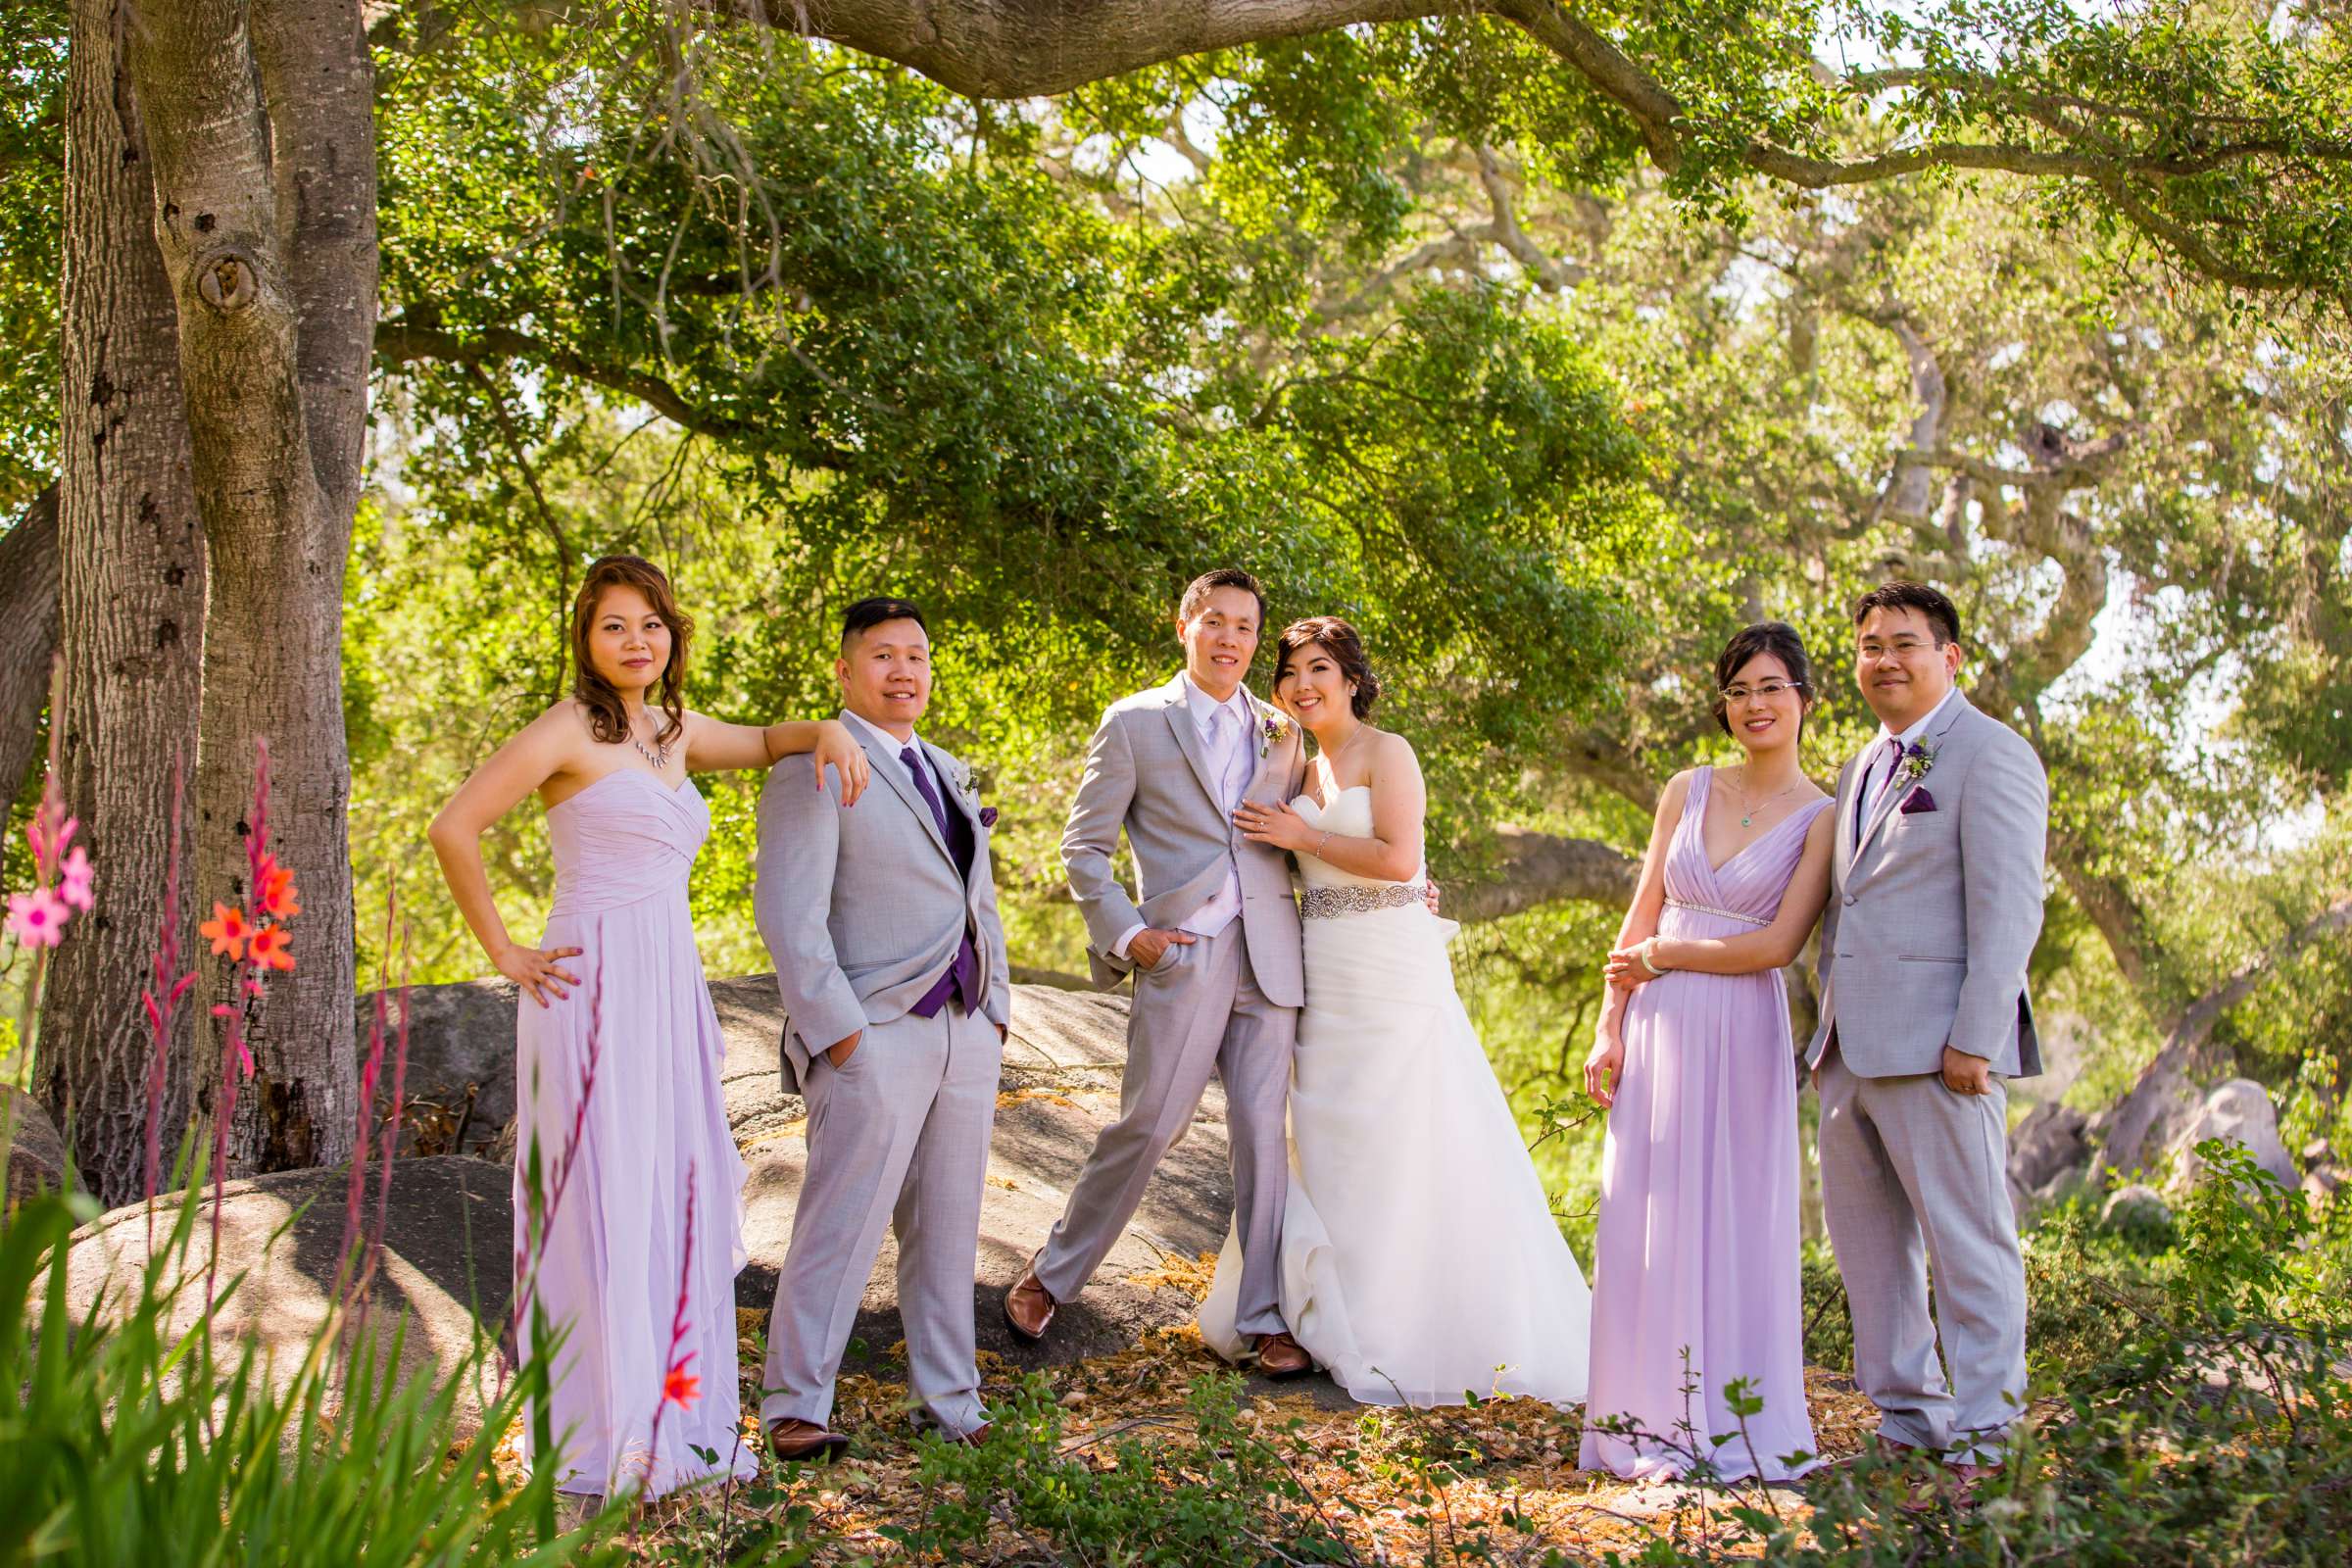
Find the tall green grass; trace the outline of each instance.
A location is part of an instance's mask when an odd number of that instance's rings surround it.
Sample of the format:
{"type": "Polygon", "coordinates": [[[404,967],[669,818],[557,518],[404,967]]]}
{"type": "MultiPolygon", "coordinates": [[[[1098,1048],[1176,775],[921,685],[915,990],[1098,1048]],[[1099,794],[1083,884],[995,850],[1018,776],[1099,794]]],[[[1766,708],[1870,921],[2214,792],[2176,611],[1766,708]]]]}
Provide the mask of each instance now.
{"type": "Polygon", "coordinates": [[[69,1309],[68,1257],[74,1228],[97,1214],[86,1197],[42,1196],[10,1214],[0,1235],[0,1380],[18,1398],[0,1402],[0,1565],[39,1562],[66,1565],[479,1565],[620,1562],[618,1507],[567,1532],[557,1530],[552,1467],[518,1481],[502,1480],[493,1458],[501,1436],[543,1388],[545,1360],[534,1360],[488,1401],[478,1431],[463,1435],[459,1395],[496,1354],[486,1334],[454,1377],[400,1376],[401,1323],[382,1331],[357,1322],[348,1304],[331,1310],[291,1374],[273,1379],[258,1346],[215,1331],[242,1278],[233,1276],[185,1331],[174,1331],[183,1294],[205,1288],[198,1247],[203,1185],[200,1168],[180,1196],[169,1239],[148,1256],[133,1296],[94,1298],[77,1320],[69,1309]]]}

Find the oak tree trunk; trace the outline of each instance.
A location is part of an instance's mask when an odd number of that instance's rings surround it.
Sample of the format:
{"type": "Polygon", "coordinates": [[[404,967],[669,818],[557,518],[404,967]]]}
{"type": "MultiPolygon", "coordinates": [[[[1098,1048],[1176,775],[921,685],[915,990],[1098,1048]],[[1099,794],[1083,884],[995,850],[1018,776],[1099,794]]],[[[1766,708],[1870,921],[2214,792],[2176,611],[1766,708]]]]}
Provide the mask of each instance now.
{"type": "Polygon", "coordinates": [[[195,862],[200,901],[246,902],[256,749],[269,745],[269,848],[295,872],[305,897],[293,930],[296,969],[273,977],[260,999],[238,997],[257,1072],[240,1097],[229,1139],[232,1169],[259,1170],[335,1163],[351,1151],[357,1106],[353,1032],[354,917],[346,821],[349,774],[341,707],[340,629],[343,579],[359,488],[377,275],[372,68],[356,0],[140,0],[128,57],[155,149],[152,235],[172,289],[195,480],[212,561],[204,657],[195,862]]]}
{"type": "Polygon", "coordinates": [[[12,799],[27,777],[37,746],[59,636],[58,486],[53,482],[40,492],[0,538],[0,801],[12,799]]]}
{"type": "MultiPolygon", "coordinates": [[[[142,1182],[150,1044],[138,1000],[160,927],[170,833],[172,758],[194,769],[206,572],[169,283],[153,239],[152,156],[122,66],[121,39],[131,0],[75,0],[70,25],[58,604],[67,664],[61,742],[61,791],[96,866],[96,904],[57,952],[43,1002],[36,1088],[68,1137],[83,1182],[111,1204],[138,1197],[142,1182]]],[[[167,1158],[187,1116],[192,1029],[183,1029],[160,1113],[167,1158]]]]}

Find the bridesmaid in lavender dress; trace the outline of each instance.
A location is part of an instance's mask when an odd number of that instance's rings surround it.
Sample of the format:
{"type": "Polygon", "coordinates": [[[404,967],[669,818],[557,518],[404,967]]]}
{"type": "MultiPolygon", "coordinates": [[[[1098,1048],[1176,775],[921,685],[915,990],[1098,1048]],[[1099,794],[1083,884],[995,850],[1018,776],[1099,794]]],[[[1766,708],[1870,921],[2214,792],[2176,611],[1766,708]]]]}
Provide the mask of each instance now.
{"type": "Polygon", "coordinates": [[[458,906],[498,970],[520,987],[517,1044],[516,1282],[564,1335],[551,1377],[548,1415],[558,1453],[526,1458],[560,1465],[559,1491],[594,1495],[635,1487],[647,1496],[758,1467],[740,1441],[733,1279],[745,1260],[739,1200],[745,1169],[731,1138],[720,1086],[723,1046],[690,925],[686,882],[711,819],[687,771],[763,767],[785,755],[814,751],[817,782],[828,762],[839,767],[846,801],[865,784],[864,752],[838,722],[730,725],[683,709],[680,698],[690,627],[660,569],[635,557],[608,557],[591,566],[571,616],[574,697],[554,706],[484,762],[436,817],[429,835],[458,906]],[[546,806],[557,871],[556,895],[539,948],[512,940],[496,907],[479,852],[481,833],[535,789],[546,806]],[[531,1153],[547,1188],[577,1126],[576,1150],[540,1246],[528,1248],[531,1153]],[[682,1283],[685,1334],[672,1349],[682,1283]]]}
{"type": "Polygon", "coordinates": [[[1803,1383],[1795,1055],[1781,966],[1794,961],[1826,902],[1835,820],[1830,799],[1800,771],[1799,736],[1813,697],[1804,648],[1791,627],[1768,621],[1735,635],[1716,664],[1716,720],[1746,752],[1739,767],[1692,769],[1674,778],[1662,799],[1641,881],[1608,966],[1611,984],[1586,1069],[1588,1090],[1609,1112],[1594,1253],[1590,1388],[1580,1464],[1633,1479],[1679,1476],[1703,1457],[1722,1478],[1795,1479],[1817,1462],[1803,1383]],[[1725,1389],[1737,1381],[1763,1403],[1742,1440],[1725,1389]]]}

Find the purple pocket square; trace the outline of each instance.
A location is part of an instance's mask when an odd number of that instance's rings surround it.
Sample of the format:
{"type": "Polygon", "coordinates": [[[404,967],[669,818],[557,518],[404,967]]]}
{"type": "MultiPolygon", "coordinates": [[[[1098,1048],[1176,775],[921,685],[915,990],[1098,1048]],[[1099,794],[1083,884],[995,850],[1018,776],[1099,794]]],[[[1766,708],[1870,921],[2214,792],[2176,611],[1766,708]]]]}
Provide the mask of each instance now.
{"type": "Polygon", "coordinates": [[[998,809],[992,806],[981,807],[978,815],[979,824],[984,828],[993,828],[998,819],[998,809]]]}
{"type": "Polygon", "coordinates": [[[1931,793],[1923,787],[1912,791],[1903,801],[1898,809],[1898,814],[1909,814],[1933,812],[1938,809],[1931,793]]]}

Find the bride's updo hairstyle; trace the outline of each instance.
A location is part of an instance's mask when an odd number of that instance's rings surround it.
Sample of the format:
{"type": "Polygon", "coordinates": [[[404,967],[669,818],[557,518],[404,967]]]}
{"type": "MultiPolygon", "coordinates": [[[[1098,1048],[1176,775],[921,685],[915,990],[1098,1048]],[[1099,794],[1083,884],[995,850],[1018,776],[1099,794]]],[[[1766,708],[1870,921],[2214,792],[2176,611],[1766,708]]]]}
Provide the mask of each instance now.
{"type": "Polygon", "coordinates": [[[1770,656],[1784,666],[1788,680],[1798,690],[1800,710],[1798,728],[1800,740],[1805,716],[1809,714],[1817,698],[1811,681],[1809,660],[1797,631],[1783,621],[1767,621],[1747,625],[1730,639],[1716,662],[1711,712],[1725,735],[1732,735],[1727,704],[1720,694],[1748,662],[1761,656],[1770,656]]]}
{"type": "Polygon", "coordinates": [[[668,660],[659,678],[659,707],[665,718],[664,734],[676,734],[683,726],[682,689],[693,623],[680,610],[665,574],[651,563],[635,556],[611,556],[598,559],[589,569],[576,598],[570,625],[570,651],[575,672],[572,696],[587,709],[592,735],[600,743],[618,744],[629,738],[629,718],[616,689],[593,667],[589,638],[603,598],[610,589],[624,587],[636,590],[665,624],[671,636],[668,660]]]}
{"type": "Polygon", "coordinates": [[[1338,616],[1324,615],[1296,620],[1285,627],[1278,640],[1273,681],[1276,692],[1292,661],[1307,648],[1319,645],[1338,663],[1344,677],[1355,687],[1350,708],[1358,720],[1367,719],[1380,693],[1380,684],[1369,663],[1360,636],[1350,624],[1338,616]]]}

